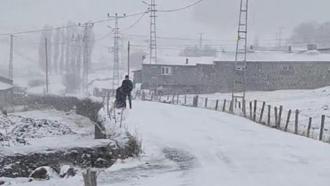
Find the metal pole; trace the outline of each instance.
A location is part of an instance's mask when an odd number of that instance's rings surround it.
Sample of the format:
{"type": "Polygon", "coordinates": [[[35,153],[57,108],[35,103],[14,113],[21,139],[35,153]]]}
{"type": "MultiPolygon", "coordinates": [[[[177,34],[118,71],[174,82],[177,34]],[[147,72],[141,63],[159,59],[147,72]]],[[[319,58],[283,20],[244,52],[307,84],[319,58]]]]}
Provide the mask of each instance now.
{"type": "Polygon", "coordinates": [[[13,46],[14,48],[13,43],[13,37],[15,36],[11,35],[10,36],[10,49],[9,64],[9,79],[13,80],[13,46]]]}
{"type": "Polygon", "coordinates": [[[46,94],[48,94],[49,90],[49,85],[48,70],[48,41],[46,37],[45,39],[45,62],[46,70],[45,68],[46,72],[46,94]]]}
{"type": "Polygon", "coordinates": [[[128,70],[127,75],[130,76],[130,41],[128,41],[128,61],[127,66],[128,64],[128,70]]]}

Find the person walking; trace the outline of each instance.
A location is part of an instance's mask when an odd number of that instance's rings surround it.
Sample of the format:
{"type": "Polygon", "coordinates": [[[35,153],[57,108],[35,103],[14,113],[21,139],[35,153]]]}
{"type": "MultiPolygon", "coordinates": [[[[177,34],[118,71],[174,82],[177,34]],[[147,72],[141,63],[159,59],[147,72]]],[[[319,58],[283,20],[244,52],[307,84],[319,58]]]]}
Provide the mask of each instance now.
{"type": "Polygon", "coordinates": [[[133,89],[133,82],[130,80],[128,75],[126,75],[124,80],[123,81],[121,86],[122,88],[123,93],[126,95],[125,102],[126,102],[127,97],[129,101],[129,106],[131,110],[132,108],[132,106],[131,93],[133,89]]]}

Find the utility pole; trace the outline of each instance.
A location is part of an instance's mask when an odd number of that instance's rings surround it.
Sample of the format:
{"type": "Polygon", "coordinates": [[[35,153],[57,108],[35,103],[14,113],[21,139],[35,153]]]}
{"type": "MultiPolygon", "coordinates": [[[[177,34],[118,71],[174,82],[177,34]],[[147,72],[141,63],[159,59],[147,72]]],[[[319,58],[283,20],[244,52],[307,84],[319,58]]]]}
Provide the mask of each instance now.
{"type": "Polygon", "coordinates": [[[13,82],[13,54],[14,56],[13,49],[14,45],[13,44],[14,40],[14,36],[12,35],[10,35],[10,49],[9,64],[9,80],[10,78],[13,82]]]}
{"type": "Polygon", "coordinates": [[[113,16],[108,15],[109,18],[115,18],[115,26],[113,30],[114,32],[114,36],[113,53],[114,60],[113,65],[113,83],[112,88],[115,90],[120,84],[120,80],[119,65],[120,61],[119,56],[119,46],[120,32],[118,20],[126,17],[126,13],[121,16],[117,15],[119,14],[117,13],[113,16]]]}
{"type": "Polygon", "coordinates": [[[279,27],[279,29],[277,35],[278,44],[278,48],[281,49],[282,45],[282,36],[284,27],[279,27]]]}
{"type": "Polygon", "coordinates": [[[83,41],[84,45],[83,54],[83,71],[82,86],[83,92],[86,96],[88,93],[88,79],[90,59],[90,37],[89,39],[90,33],[90,29],[95,25],[91,23],[85,23],[84,26],[84,32],[83,41]]]}
{"type": "Polygon", "coordinates": [[[50,93],[49,92],[49,81],[48,72],[49,74],[48,65],[48,40],[49,39],[45,38],[45,63],[46,79],[46,94],[50,93]]]}
{"type": "Polygon", "coordinates": [[[144,1],[142,2],[148,5],[148,10],[150,14],[150,30],[149,47],[149,56],[150,54],[149,63],[152,64],[157,64],[157,37],[156,20],[157,16],[156,15],[157,10],[156,9],[156,4],[155,0],[150,0],[150,3],[148,3],[144,1]]]}
{"type": "Polygon", "coordinates": [[[128,64],[127,68],[128,70],[127,75],[130,76],[130,41],[128,41],[128,54],[127,59],[128,57],[127,62],[127,66],[128,64]]]}
{"type": "Polygon", "coordinates": [[[204,33],[200,33],[199,46],[200,49],[204,48],[203,47],[203,37],[204,33]]]}
{"type": "MultiPolygon", "coordinates": [[[[245,100],[246,92],[246,86],[247,56],[247,52],[248,30],[248,1],[250,0],[241,0],[240,5],[239,21],[238,28],[238,34],[236,47],[235,62],[233,72],[232,98],[233,103],[236,100],[240,99],[242,104],[245,100]]],[[[233,105],[231,105],[231,111],[233,111],[233,105]]]]}

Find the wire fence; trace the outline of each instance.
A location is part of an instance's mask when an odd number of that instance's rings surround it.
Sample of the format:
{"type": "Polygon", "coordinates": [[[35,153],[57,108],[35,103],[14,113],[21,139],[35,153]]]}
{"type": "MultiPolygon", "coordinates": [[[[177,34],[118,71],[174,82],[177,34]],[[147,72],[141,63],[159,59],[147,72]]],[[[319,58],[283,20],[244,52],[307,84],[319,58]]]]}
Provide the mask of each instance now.
{"type": "Polygon", "coordinates": [[[268,104],[264,101],[256,100],[244,100],[246,101],[220,99],[210,98],[206,96],[194,95],[157,95],[150,92],[143,92],[136,97],[140,97],[143,101],[154,101],[163,103],[208,109],[228,113],[246,118],[259,124],[286,132],[307,137],[310,138],[328,143],[330,143],[330,138],[329,125],[326,125],[326,119],[330,116],[323,115],[320,117],[312,117],[301,113],[300,109],[287,109],[280,105],[272,105],[268,104]]]}

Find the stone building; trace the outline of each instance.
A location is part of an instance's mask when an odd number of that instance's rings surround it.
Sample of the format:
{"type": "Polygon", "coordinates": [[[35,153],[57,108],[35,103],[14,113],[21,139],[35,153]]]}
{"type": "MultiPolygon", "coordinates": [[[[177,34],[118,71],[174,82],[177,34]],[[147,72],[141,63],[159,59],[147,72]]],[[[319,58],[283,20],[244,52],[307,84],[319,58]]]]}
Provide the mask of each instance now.
{"type": "MultiPolygon", "coordinates": [[[[216,61],[212,64],[182,65],[164,65],[144,64],[141,70],[135,71],[134,76],[134,82],[141,84],[142,89],[146,89],[157,90],[164,93],[175,93],[179,94],[188,93],[203,93],[226,92],[230,92],[233,82],[233,75],[234,63],[231,61],[216,61]]],[[[247,64],[247,90],[252,91],[264,91],[286,89],[309,89],[318,88],[330,85],[330,61],[249,61],[247,64]]]]}

